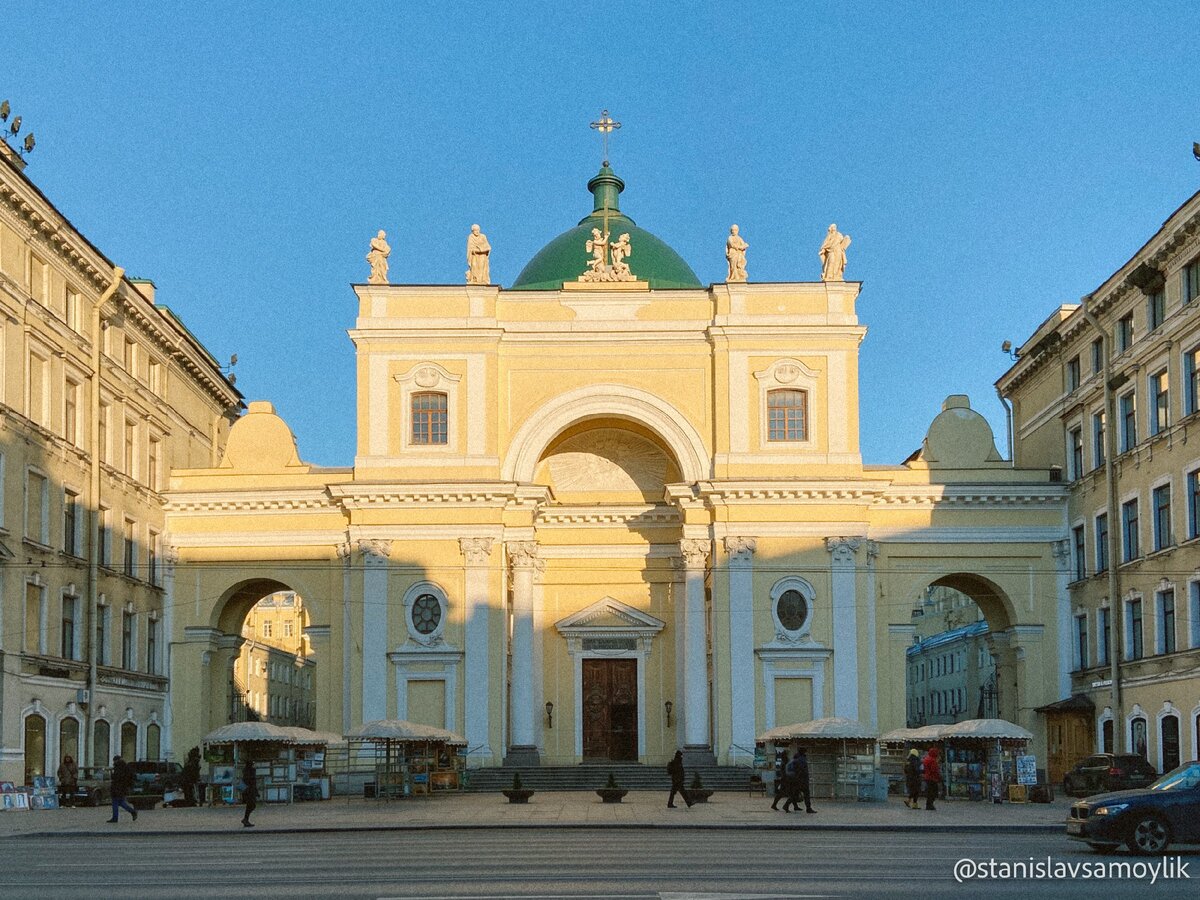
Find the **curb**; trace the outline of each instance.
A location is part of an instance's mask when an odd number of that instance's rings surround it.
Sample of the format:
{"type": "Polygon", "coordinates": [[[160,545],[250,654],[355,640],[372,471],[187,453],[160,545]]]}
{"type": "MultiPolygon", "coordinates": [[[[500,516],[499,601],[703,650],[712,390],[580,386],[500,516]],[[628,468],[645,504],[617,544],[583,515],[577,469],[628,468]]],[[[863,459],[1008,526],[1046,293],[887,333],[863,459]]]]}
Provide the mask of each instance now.
{"type": "MultiPolygon", "coordinates": [[[[280,828],[257,827],[254,834],[316,834],[435,831],[522,830],[592,831],[597,830],[728,831],[779,832],[918,833],[1066,834],[1062,824],[985,825],[981,824],[891,825],[843,824],[799,824],[792,826],[741,824],[571,823],[532,823],[466,824],[412,824],[280,828]]],[[[162,829],[151,831],[94,831],[32,832],[8,836],[12,839],[27,838],[113,838],[219,836],[246,833],[242,828],[216,829],[162,829]]]]}

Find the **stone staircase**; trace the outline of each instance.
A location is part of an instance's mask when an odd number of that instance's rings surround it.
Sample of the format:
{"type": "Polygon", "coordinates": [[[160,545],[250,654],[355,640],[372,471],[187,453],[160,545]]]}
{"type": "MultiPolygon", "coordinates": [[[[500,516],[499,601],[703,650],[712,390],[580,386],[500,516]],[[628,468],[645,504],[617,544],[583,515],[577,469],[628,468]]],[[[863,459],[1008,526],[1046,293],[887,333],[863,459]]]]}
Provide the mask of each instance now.
{"type": "MultiPolygon", "coordinates": [[[[470,770],[467,790],[474,792],[496,792],[511,787],[514,775],[519,773],[523,787],[543,791],[572,791],[593,790],[604,786],[611,771],[619,786],[631,790],[668,791],[671,784],[664,765],[646,765],[624,762],[561,766],[480,768],[470,770]]],[[[689,786],[698,771],[704,787],[719,791],[747,791],[751,772],[748,766],[700,766],[686,768],[686,782],[689,786]]]]}

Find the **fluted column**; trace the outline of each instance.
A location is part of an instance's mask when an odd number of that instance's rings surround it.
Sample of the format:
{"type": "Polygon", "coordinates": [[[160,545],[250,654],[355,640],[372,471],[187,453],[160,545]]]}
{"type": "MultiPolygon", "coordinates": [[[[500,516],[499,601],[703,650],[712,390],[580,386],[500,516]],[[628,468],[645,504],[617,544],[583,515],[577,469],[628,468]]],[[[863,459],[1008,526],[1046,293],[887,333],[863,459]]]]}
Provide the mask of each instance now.
{"type": "Polygon", "coordinates": [[[488,591],[489,577],[488,566],[493,543],[492,538],[460,538],[459,543],[465,562],[465,597],[466,611],[464,671],[465,684],[464,729],[469,751],[468,762],[474,765],[490,764],[492,755],[489,739],[490,709],[490,678],[489,603],[488,591]]]}
{"type": "Polygon", "coordinates": [[[358,544],[363,560],[363,617],[362,656],[362,717],[364,722],[388,718],[386,702],[388,668],[387,651],[388,605],[388,561],[392,542],[388,540],[359,540],[358,544]]]}
{"type": "Polygon", "coordinates": [[[538,765],[539,759],[536,743],[532,676],[533,660],[533,582],[538,546],[535,541],[507,542],[506,547],[512,580],[512,600],[511,679],[509,690],[510,707],[509,714],[510,730],[509,751],[505,758],[505,765],[538,765]]]}
{"type": "Polygon", "coordinates": [[[834,715],[855,720],[859,719],[857,598],[856,591],[856,553],[864,539],[856,537],[825,538],[826,548],[831,555],[831,592],[833,624],[834,715]]]}
{"type": "Polygon", "coordinates": [[[338,557],[342,562],[342,625],[340,637],[342,652],[341,683],[341,729],[343,734],[348,733],[353,726],[352,715],[352,642],[351,638],[352,626],[351,621],[352,593],[352,565],[354,545],[348,541],[336,545],[335,550],[338,557]]]}
{"type": "Polygon", "coordinates": [[[709,553],[710,541],[684,538],[679,544],[685,567],[684,583],[684,674],[683,697],[685,709],[684,730],[684,750],[693,753],[711,753],[707,648],[707,631],[704,582],[706,561],[709,553]]]}
{"type": "Polygon", "coordinates": [[[732,737],[728,755],[732,758],[753,756],[756,732],[755,727],[753,605],[753,556],[757,548],[754,538],[726,536],[723,547],[728,555],[729,585],[729,621],[732,737]]]}
{"type": "Polygon", "coordinates": [[[1071,697],[1071,674],[1073,654],[1072,639],[1072,623],[1070,594],[1068,586],[1072,578],[1071,567],[1071,550],[1068,540],[1054,541],[1051,546],[1056,570],[1056,589],[1058,665],[1057,677],[1059,698],[1071,697]]]}

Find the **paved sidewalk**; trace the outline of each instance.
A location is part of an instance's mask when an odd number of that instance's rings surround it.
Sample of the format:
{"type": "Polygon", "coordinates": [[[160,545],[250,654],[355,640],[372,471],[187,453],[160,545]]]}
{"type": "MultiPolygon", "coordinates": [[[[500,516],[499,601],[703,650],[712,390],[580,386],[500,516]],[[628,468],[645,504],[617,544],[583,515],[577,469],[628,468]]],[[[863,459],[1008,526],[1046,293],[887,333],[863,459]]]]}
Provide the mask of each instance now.
{"type": "Polygon", "coordinates": [[[500,793],[449,794],[387,802],[350,797],[289,805],[261,804],[252,816],[256,829],[241,829],[242,807],[158,809],[141,812],[135,824],[122,812],[118,825],[106,824],[108,807],[0,812],[0,838],[28,834],[72,834],[205,833],[222,832],[395,830],[420,828],[623,827],[861,830],[1061,831],[1071,800],[1062,797],[1051,804],[994,804],[959,800],[939,802],[936,811],[908,810],[897,797],[883,803],[822,801],[816,804],[818,815],[771,811],[771,798],[719,791],[705,804],[667,809],[665,792],[630,792],[620,804],[603,804],[594,792],[536,792],[528,804],[509,804],[500,793]]]}

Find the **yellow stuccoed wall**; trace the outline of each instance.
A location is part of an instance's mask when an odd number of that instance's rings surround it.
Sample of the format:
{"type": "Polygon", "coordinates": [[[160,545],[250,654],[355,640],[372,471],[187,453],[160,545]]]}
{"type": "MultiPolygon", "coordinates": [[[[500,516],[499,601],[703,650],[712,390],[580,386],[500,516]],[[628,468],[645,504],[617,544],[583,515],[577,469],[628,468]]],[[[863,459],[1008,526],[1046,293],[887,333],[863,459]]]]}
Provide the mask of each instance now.
{"type": "Polygon", "coordinates": [[[520,292],[488,287],[358,286],[359,316],[351,335],[358,353],[358,442],[353,468],[320,468],[298,460],[292,435],[267,404],[255,404],[231,432],[227,457],[218,468],[174,469],[168,503],[169,529],[180,554],[173,587],[179,607],[172,669],[176,747],[188,746],[222,723],[231,640],[248,605],[280,585],[303,595],[319,670],[316,727],[339,732],[371,717],[431,713],[407,707],[407,682],[431,678],[446,681],[446,726],[467,736],[472,764],[497,765],[526,730],[544,763],[577,763],[581,716],[575,656],[585,633],[637,637],[644,679],[639,692],[639,756],[648,763],[667,759],[712,712],[704,743],[720,761],[745,759],[757,734],[776,723],[770,693],[776,677],[812,677],[815,714],[851,713],[884,731],[905,724],[904,660],[913,601],[932,582],[949,583],[977,598],[997,633],[1005,714],[1044,739],[1034,708],[1063,696],[1061,599],[1065,575],[1055,542],[1065,538],[1062,491],[1043,470],[1015,470],[997,455],[985,421],[956,398],[936,418],[921,454],[901,466],[862,466],[858,431],[858,348],[866,332],[854,313],[857,283],[717,284],[705,290],[520,292]],[[793,445],[765,441],[766,390],[806,389],[810,435],[793,445]],[[414,390],[447,394],[449,442],[444,447],[411,446],[407,415],[414,390]],[[771,593],[786,578],[801,578],[811,589],[812,622],[804,634],[778,634],[771,593]],[[687,551],[708,549],[702,572],[701,659],[687,640],[687,551]],[[430,640],[414,633],[404,599],[430,589],[442,600],[443,624],[430,640]],[[538,551],[530,581],[521,576],[521,546],[533,541],[538,551]],[[593,625],[563,621],[595,606],[593,625]],[[519,622],[529,614],[533,642],[526,646],[519,622]]]}

